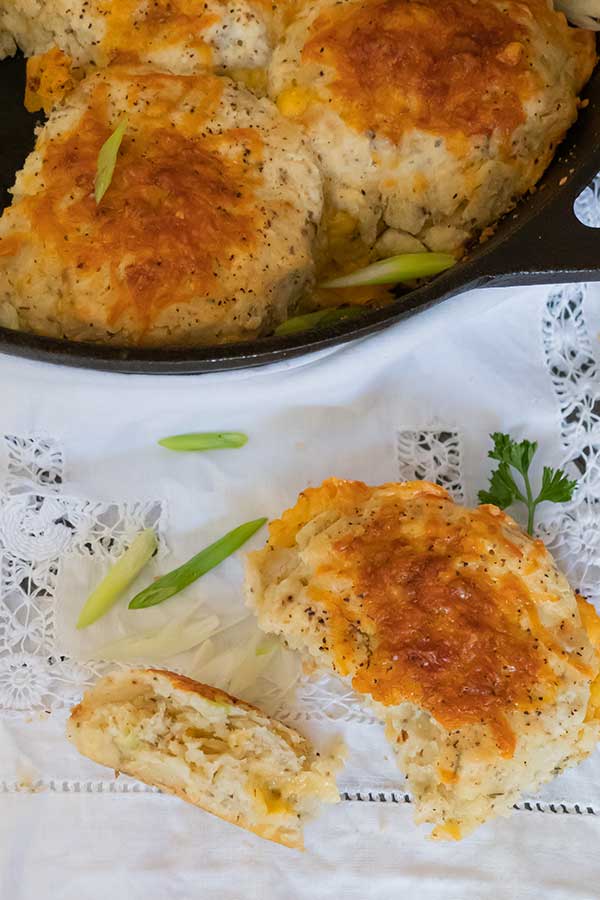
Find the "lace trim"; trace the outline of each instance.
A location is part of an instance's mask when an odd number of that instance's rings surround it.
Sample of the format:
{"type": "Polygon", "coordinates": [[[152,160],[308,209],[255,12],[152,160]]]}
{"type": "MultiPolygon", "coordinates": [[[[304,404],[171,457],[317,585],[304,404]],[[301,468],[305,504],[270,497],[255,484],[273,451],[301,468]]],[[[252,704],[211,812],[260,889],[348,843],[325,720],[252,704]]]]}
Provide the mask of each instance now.
{"type": "Polygon", "coordinates": [[[62,451],[52,439],[39,436],[35,438],[26,438],[14,435],[5,435],[4,440],[6,445],[8,457],[8,476],[6,482],[7,493],[21,493],[41,487],[51,490],[59,490],[63,480],[64,463],[62,451]]]}
{"type": "Polygon", "coordinates": [[[342,721],[366,724],[378,724],[378,720],[372,715],[349,685],[340,679],[328,674],[316,679],[303,675],[298,686],[294,700],[291,705],[281,706],[276,712],[277,717],[288,724],[292,725],[301,721],[318,720],[342,721]]]}
{"type": "Polygon", "coordinates": [[[68,660],[56,643],[55,593],[61,565],[69,556],[111,558],[119,555],[136,532],[145,527],[154,527],[160,534],[163,530],[163,509],[160,502],[114,503],[93,502],[63,495],[64,461],[62,450],[56,441],[44,436],[19,436],[10,434],[0,437],[6,451],[7,469],[4,493],[0,495],[0,707],[6,715],[18,715],[70,705],[80,698],[82,691],[109,667],[100,663],[81,664],[68,660]]]}
{"type": "Polygon", "coordinates": [[[118,779],[114,775],[112,780],[92,781],[79,781],[56,779],[38,779],[30,781],[22,780],[6,781],[0,781],[0,793],[36,793],[48,791],[55,793],[80,793],[109,794],[119,793],[140,794],[160,794],[159,789],[140,782],[118,779]]]}
{"type": "Polygon", "coordinates": [[[446,488],[457,503],[464,503],[464,480],[462,470],[462,447],[459,433],[449,428],[437,428],[437,429],[415,431],[411,430],[399,431],[397,435],[397,451],[399,480],[425,480],[436,483],[446,488]]]}
{"type": "MultiPolygon", "coordinates": [[[[563,814],[590,815],[595,816],[600,814],[600,810],[588,805],[574,803],[556,802],[552,803],[533,801],[522,801],[513,805],[514,810],[519,811],[563,814]]],[[[409,794],[392,791],[380,792],[367,791],[357,792],[341,792],[342,801],[354,802],[412,804],[412,799],[409,794]]]]}
{"type": "Polygon", "coordinates": [[[597,595],[600,578],[600,530],[597,525],[600,508],[600,366],[590,339],[585,317],[586,286],[569,286],[551,292],[544,309],[542,328],[544,350],[560,412],[563,453],[562,466],[579,480],[572,502],[559,508],[561,512],[540,526],[540,532],[572,585],[588,598],[597,595]]]}
{"type": "MultiPolygon", "coordinates": [[[[49,792],[62,794],[66,793],[83,794],[127,794],[158,795],[162,793],[159,789],[139,782],[114,778],[112,781],[81,781],[49,779],[39,779],[31,782],[17,781],[0,781],[0,793],[12,794],[49,792]]],[[[600,810],[588,805],[568,802],[556,802],[522,801],[513,805],[513,809],[517,811],[546,813],[568,815],[586,815],[595,816],[600,815],[600,810]]],[[[341,791],[340,795],[342,802],[385,803],[412,805],[411,794],[394,791],[374,791],[366,788],[360,791],[341,791]]]]}
{"type": "Polygon", "coordinates": [[[579,196],[575,202],[574,207],[574,212],[579,221],[587,227],[596,228],[600,228],[600,178],[597,177],[579,196]]]}

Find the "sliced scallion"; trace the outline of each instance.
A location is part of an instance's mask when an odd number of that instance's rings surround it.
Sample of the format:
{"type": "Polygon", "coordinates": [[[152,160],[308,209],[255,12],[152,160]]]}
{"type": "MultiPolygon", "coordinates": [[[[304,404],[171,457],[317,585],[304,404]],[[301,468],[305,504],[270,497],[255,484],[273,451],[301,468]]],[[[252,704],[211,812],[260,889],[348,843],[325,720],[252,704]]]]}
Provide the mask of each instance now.
{"type": "Polygon", "coordinates": [[[343,307],[331,309],[325,309],[291,318],[280,325],[274,332],[276,336],[288,336],[308,330],[316,328],[322,328],[349,319],[353,319],[364,315],[366,311],[364,307],[360,306],[354,306],[350,307],[343,307]]]}
{"type": "Polygon", "coordinates": [[[266,523],[267,518],[261,518],[244,524],[231,531],[193,557],[186,563],[157,580],[133,598],[129,604],[129,609],[141,609],[158,605],[178,593],[219,564],[236,551],[266,523]]]}
{"type": "Polygon", "coordinates": [[[97,162],[97,170],[95,182],[95,196],[96,204],[100,203],[112,181],[120,147],[125,133],[128,126],[128,118],[125,116],[120,122],[100,150],[97,162]]]}
{"type": "Polygon", "coordinates": [[[170,436],[158,441],[159,445],[176,452],[185,452],[204,451],[218,449],[235,449],[243,447],[248,441],[247,435],[239,432],[223,432],[219,433],[192,433],[170,436]]]}
{"type": "Polygon", "coordinates": [[[81,611],[77,624],[78,629],[86,628],[107,613],[152,557],[157,547],[157,540],[155,532],[151,529],[146,529],[137,536],[123,555],[113,566],[97,588],[90,595],[81,611]]]}
{"type": "Polygon", "coordinates": [[[421,252],[397,255],[377,262],[344,276],[330,280],[322,284],[321,288],[341,288],[392,284],[409,281],[438,274],[454,265],[456,261],[455,257],[446,253],[421,252]]]}

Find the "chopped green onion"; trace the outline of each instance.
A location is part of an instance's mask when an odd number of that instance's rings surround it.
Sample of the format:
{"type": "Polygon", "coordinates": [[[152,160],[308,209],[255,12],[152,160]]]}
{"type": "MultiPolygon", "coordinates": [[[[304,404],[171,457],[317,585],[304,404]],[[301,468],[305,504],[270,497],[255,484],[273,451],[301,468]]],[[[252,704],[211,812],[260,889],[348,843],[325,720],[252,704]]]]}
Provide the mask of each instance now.
{"type": "Polygon", "coordinates": [[[244,447],[248,440],[247,435],[239,432],[223,432],[221,433],[192,433],[172,436],[164,438],[158,441],[160,445],[170,450],[180,452],[203,451],[218,449],[232,449],[244,447]]]}
{"type": "Polygon", "coordinates": [[[138,535],[123,555],[112,567],[98,587],[92,592],[81,611],[77,624],[79,630],[92,624],[104,615],[115,603],[152,557],[157,547],[157,539],[155,533],[152,529],[146,529],[138,535]]]}
{"type": "Polygon", "coordinates": [[[244,524],[233,530],[211,545],[200,552],[183,565],[160,578],[133,598],[129,604],[129,609],[139,609],[151,607],[160,604],[181,591],[209,571],[217,566],[238,549],[266,523],[267,518],[261,518],[244,524]]]}
{"type": "Polygon", "coordinates": [[[109,138],[105,142],[99,152],[97,163],[97,172],[95,182],[95,196],[96,204],[100,203],[112,181],[120,147],[126,130],[128,126],[128,118],[125,116],[120,122],[109,138]]]}
{"type": "Polygon", "coordinates": [[[338,322],[359,317],[365,314],[367,310],[361,306],[352,306],[321,310],[311,313],[291,318],[280,325],[274,332],[276,336],[288,336],[318,327],[325,327],[338,322]]]}
{"type": "Polygon", "coordinates": [[[438,274],[454,265],[456,261],[455,257],[445,253],[422,252],[402,254],[385,259],[346,275],[323,283],[320,287],[327,288],[340,288],[360,286],[393,284],[417,279],[438,274]]]}

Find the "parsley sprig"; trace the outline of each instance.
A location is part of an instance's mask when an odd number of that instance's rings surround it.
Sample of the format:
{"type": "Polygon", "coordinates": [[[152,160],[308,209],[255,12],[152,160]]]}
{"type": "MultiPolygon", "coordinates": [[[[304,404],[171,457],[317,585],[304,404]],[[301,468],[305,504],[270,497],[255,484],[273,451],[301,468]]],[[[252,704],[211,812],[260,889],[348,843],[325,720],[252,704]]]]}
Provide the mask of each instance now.
{"type": "Polygon", "coordinates": [[[529,470],[534,456],[538,448],[538,443],[525,440],[517,443],[507,434],[497,432],[490,435],[494,443],[494,448],[487,453],[489,457],[499,461],[498,468],[490,475],[490,490],[479,492],[479,502],[484,503],[491,503],[504,510],[518,500],[528,508],[527,532],[533,534],[536,509],[541,502],[561,503],[571,500],[577,481],[569,479],[563,471],[545,466],[543,470],[541,489],[535,498],[529,475],[529,470]],[[523,489],[519,488],[512,470],[521,474],[523,489]]]}

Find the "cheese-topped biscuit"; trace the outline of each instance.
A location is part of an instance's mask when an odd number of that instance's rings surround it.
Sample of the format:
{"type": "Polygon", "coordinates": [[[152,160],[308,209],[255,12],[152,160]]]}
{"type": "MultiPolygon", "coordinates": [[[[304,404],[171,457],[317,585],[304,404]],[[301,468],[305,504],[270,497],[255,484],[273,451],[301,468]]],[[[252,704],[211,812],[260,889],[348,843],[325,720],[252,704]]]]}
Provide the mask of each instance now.
{"type": "Polygon", "coordinates": [[[330,479],[319,488],[305,490],[295,506],[271,524],[267,547],[248,555],[247,602],[257,613],[259,624],[345,679],[372,704],[382,720],[415,799],[417,820],[434,824],[436,836],[459,837],[494,815],[507,813],[523,791],[530,791],[590,753],[599,738],[598,701],[598,656],[595,648],[597,615],[576,597],[541,541],[526,536],[510,517],[492,505],[470,510],[454,503],[443,488],[423,481],[377,487],[330,479]]]}

